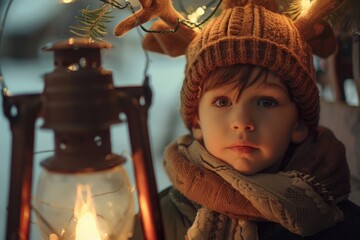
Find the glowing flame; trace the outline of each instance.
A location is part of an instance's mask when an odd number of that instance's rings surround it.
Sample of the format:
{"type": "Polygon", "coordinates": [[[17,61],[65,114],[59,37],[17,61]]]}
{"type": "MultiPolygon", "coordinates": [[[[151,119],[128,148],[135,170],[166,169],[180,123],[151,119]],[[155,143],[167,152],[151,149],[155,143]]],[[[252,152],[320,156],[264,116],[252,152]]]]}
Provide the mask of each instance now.
{"type": "Polygon", "coordinates": [[[74,215],[78,220],[76,227],[76,240],[101,240],[100,234],[98,228],[96,220],[96,213],[94,205],[91,196],[92,196],[89,184],[83,185],[79,184],[77,187],[77,194],[74,211],[74,215]]]}

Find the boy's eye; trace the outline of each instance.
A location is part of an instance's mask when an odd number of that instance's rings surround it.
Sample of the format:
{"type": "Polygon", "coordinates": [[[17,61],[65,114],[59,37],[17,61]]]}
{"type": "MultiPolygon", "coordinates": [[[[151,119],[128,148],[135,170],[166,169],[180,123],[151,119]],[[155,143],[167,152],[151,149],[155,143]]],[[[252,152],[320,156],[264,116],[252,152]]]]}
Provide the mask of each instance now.
{"type": "Polygon", "coordinates": [[[228,98],[224,97],[220,97],[218,98],[214,101],[214,105],[218,107],[222,107],[229,106],[231,105],[231,101],[228,98]]]}
{"type": "Polygon", "coordinates": [[[262,107],[270,108],[278,106],[278,101],[276,99],[268,97],[263,97],[258,100],[257,104],[262,107]]]}

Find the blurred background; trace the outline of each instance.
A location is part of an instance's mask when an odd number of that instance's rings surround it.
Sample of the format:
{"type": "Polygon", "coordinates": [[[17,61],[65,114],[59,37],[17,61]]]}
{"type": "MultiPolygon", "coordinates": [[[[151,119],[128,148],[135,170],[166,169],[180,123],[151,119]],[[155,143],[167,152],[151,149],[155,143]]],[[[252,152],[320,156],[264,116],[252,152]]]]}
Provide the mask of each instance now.
{"type": "MultiPolygon", "coordinates": [[[[35,93],[41,93],[43,88],[43,74],[53,71],[53,52],[42,52],[40,48],[49,43],[65,39],[73,36],[69,31],[69,26],[76,24],[75,16],[79,14],[79,10],[85,8],[96,8],[100,6],[100,0],[14,0],[9,11],[3,31],[2,41],[0,47],[0,70],[3,74],[5,82],[12,94],[35,93]]],[[[170,185],[162,166],[162,154],[166,145],[180,135],[187,133],[182,123],[179,113],[179,93],[184,75],[185,60],[183,56],[174,58],[163,55],[148,52],[149,62],[148,74],[150,78],[150,85],[153,91],[153,101],[149,111],[149,132],[156,177],[159,191],[170,185]]],[[[103,39],[115,45],[113,49],[104,50],[102,54],[103,67],[113,72],[115,86],[141,85],[144,79],[144,74],[146,63],[146,55],[141,46],[142,37],[145,33],[137,29],[132,29],[125,37],[117,38],[112,35],[112,30],[116,23],[132,14],[128,8],[123,10],[114,10],[114,21],[107,26],[110,34],[103,39]]],[[[10,164],[11,136],[8,122],[1,111],[0,118],[0,239],[5,236],[6,218],[6,211],[10,172],[10,164]]],[[[41,118],[36,123],[35,153],[33,191],[34,191],[39,172],[40,161],[50,156],[53,148],[53,136],[51,132],[40,128],[41,124],[41,118]]],[[[112,138],[113,152],[118,154],[127,156],[130,152],[130,148],[127,125],[115,125],[112,130],[112,138]]],[[[318,71],[319,85],[323,98],[328,101],[334,101],[336,97],[329,84],[326,80],[323,60],[315,58],[316,67],[318,71]]],[[[346,104],[359,108],[359,99],[353,79],[346,79],[344,83],[346,104]]],[[[360,186],[357,174],[357,179],[352,197],[359,205],[360,201],[360,186]]],[[[40,239],[35,221],[32,220],[32,239],[40,239]]],[[[9,0],[0,0],[0,17],[4,17],[4,9],[9,0]]],[[[129,159],[126,166],[133,180],[131,159],[129,159]]],[[[360,174],[360,163],[354,163],[352,170],[360,174]]],[[[138,4],[137,0],[130,0],[134,5],[138,4]]],[[[345,46],[342,51],[349,51],[345,46]]],[[[358,127],[354,130],[358,131],[358,127]]]]}

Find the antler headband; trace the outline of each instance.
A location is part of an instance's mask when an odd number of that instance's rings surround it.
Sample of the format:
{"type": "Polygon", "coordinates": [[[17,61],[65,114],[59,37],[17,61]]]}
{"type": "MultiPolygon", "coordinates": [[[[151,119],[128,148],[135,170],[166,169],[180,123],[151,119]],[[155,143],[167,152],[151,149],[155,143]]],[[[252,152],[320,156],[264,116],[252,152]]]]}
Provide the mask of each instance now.
{"type": "MultiPolygon", "coordinates": [[[[345,0],[313,0],[315,1],[306,0],[309,4],[294,21],[296,27],[305,40],[307,40],[312,47],[315,54],[325,57],[331,54],[334,49],[335,43],[335,38],[333,33],[329,24],[325,23],[322,19],[327,16],[337,8],[345,0]]],[[[139,0],[143,8],[131,16],[122,21],[115,27],[114,32],[115,36],[121,36],[125,34],[130,30],[154,18],[160,18],[154,22],[151,29],[157,31],[162,31],[173,28],[184,18],[173,6],[171,0],[139,0]]],[[[198,30],[190,28],[184,25],[180,24],[178,30],[173,34],[147,34],[142,45],[145,49],[166,54],[172,56],[176,56],[184,54],[187,46],[196,35],[198,30]]],[[[264,6],[273,11],[276,9],[276,1],[262,0],[223,0],[222,6],[226,8],[245,5],[251,2],[264,6]]]]}

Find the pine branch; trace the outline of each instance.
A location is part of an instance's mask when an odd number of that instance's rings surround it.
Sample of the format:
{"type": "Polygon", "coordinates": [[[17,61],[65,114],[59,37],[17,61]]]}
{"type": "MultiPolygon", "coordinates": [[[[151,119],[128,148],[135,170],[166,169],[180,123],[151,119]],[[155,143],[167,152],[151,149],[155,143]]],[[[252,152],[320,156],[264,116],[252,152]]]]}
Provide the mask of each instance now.
{"type": "Polygon", "coordinates": [[[287,8],[285,8],[286,10],[282,13],[287,16],[291,19],[294,20],[299,16],[302,11],[302,1],[300,0],[293,0],[291,1],[287,1],[289,2],[287,8]]]}
{"type": "Polygon", "coordinates": [[[113,21],[113,16],[111,15],[112,11],[112,6],[117,8],[122,7],[116,0],[107,0],[98,8],[93,10],[85,9],[81,9],[79,15],[75,17],[78,21],[78,25],[70,26],[70,32],[77,36],[86,38],[90,38],[95,40],[99,40],[108,34],[107,30],[106,23],[113,21]]]}
{"type": "Polygon", "coordinates": [[[75,17],[78,21],[78,25],[70,26],[70,32],[77,36],[86,38],[90,38],[95,40],[99,40],[108,34],[106,24],[107,23],[112,21],[114,17],[111,15],[112,11],[112,8],[123,9],[129,7],[130,3],[126,1],[126,4],[122,4],[117,0],[98,0],[103,2],[99,8],[93,10],[85,9],[81,9],[79,15],[75,17]]]}

